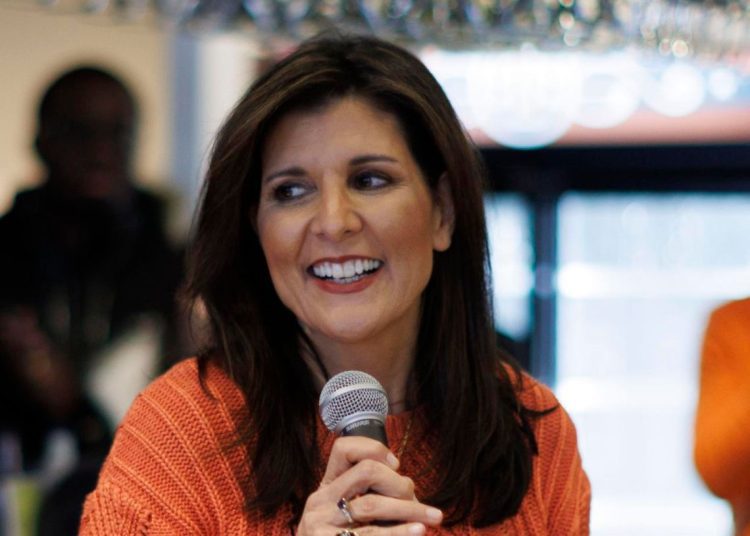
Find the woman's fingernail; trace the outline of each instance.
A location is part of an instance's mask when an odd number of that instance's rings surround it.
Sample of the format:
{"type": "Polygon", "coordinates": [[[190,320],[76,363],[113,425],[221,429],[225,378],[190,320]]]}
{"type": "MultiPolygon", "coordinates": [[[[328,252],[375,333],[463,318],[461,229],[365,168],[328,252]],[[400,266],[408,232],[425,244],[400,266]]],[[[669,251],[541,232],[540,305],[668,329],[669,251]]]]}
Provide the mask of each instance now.
{"type": "Polygon", "coordinates": [[[387,461],[389,466],[394,469],[398,468],[399,464],[399,460],[397,458],[394,454],[389,452],[387,456],[387,461]]]}
{"type": "Polygon", "coordinates": [[[442,519],[442,514],[441,510],[431,507],[426,510],[426,516],[432,521],[438,521],[442,519]]]}
{"type": "Polygon", "coordinates": [[[415,535],[420,535],[424,534],[426,529],[424,525],[420,523],[416,523],[409,526],[409,533],[415,535]]]}

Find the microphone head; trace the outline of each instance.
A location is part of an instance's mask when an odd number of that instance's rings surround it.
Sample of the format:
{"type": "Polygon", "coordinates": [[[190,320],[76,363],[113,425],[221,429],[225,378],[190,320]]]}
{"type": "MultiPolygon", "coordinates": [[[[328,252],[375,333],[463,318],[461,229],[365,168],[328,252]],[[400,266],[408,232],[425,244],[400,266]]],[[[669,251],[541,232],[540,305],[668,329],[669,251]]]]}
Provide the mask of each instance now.
{"type": "Polygon", "coordinates": [[[344,371],[334,376],[327,381],[320,394],[319,405],[321,417],[328,429],[335,432],[340,432],[354,419],[368,418],[378,420],[384,423],[388,412],[388,402],[385,390],[373,376],[361,371],[344,371]]]}

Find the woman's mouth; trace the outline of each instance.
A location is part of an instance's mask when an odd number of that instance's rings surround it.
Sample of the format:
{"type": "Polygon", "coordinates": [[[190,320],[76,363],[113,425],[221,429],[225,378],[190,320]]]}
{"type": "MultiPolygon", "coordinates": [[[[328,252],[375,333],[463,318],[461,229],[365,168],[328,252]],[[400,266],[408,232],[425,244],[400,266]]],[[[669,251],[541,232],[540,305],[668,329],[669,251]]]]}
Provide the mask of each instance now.
{"type": "Polygon", "coordinates": [[[383,262],[377,259],[357,258],[339,262],[325,261],[317,263],[308,268],[308,273],[317,278],[325,281],[343,285],[358,281],[367,276],[374,273],[382,267],[383,262]]]}

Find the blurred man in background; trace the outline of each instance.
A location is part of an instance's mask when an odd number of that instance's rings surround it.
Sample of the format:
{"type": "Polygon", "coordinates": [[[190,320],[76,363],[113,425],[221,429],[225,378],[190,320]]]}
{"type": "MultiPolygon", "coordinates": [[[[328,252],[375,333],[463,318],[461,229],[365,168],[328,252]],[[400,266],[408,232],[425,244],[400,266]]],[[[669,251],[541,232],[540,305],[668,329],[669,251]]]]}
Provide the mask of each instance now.
{"type": "Polygon", "coordinates": [[[0,374],[0,431],[20,444],[22,469],[37,470],[44,458],[47,439],[52,431],[65,430],[74,440],[80,460],[99,460],[108,451],[114,425],[86,390],[86,378],[97,359],[145,318],[158,323],[162,346],[159,353],[174,359],[180,352],[175,294],[181,278],[182,258],[169,244],[164,229],[164,207],[161,199],[134,186],[131,171],[137,112],[133,95],[120,80],[102,69],[84,66],[62,74],[44,93],[38,111],[35,148],[48,173],[41,186],[18,194],[10,211],[0,219],[0,374]]]}

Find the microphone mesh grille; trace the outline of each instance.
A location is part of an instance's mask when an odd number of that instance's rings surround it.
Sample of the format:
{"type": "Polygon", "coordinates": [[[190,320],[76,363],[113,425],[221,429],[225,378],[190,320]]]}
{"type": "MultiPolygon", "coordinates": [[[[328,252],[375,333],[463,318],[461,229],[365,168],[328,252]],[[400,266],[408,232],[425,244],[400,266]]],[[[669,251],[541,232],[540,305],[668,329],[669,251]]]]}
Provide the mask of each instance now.
{"type": "Polygon", "coordinates": [[[388,412],[388,403],[385,391],[378,381],[372,375],[359,371],[344,371],[330,378],[321,391],[319,402],[321,417],[328,429],[334,431],[341,420],[355,413],[375,413],[381,415],[384,420],[388,412]]]}

